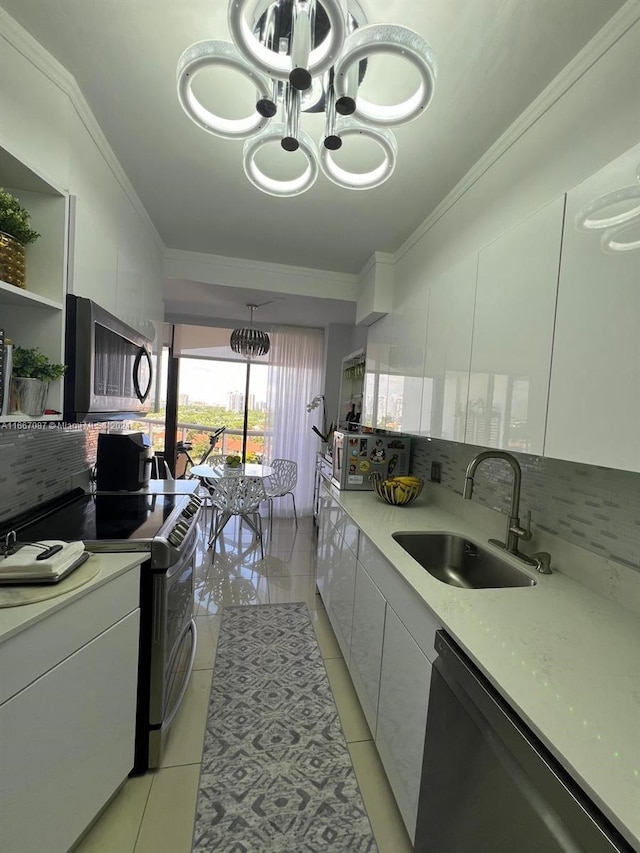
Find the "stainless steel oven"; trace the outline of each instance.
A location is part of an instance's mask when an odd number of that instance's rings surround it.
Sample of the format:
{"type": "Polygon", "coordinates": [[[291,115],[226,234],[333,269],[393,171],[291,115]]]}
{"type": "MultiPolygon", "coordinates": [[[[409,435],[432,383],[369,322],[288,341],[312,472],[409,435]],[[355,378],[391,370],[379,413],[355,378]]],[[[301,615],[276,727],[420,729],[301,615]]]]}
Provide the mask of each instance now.
{"type": "Polygon", "coordinates": [[[85,494],[80,488],[1,525],[0,536],[14,529],[18,541],[36,541],[53,538],[69,541],[83,541],[87,550],[98,552],[143,552],[147,555],[140,569],[140,622],[138,691],[135,754],[132,758],[132,772],[137,773],[159,766],[170,728],[186,692],[194,660],[196,645],[196,626],[192,617],[195,577],[196,546],[199,534],[198,519],[202,502],[196,494],[178,494],[171,489],[165,494],[156,491],[137,493],[118,492],[85,494]]]}
{"type": "MultiPolygon", "coordinates": [[[[183,700],[193,668],[197,642],[197,632],[193,612],[196,551],[198,531],[194,524],[181,550],[179,561],[166,570],[151,570],[151,586],[142,593],[152,597],[147,609],[150,614],[150,626],[151,642],[148,649],[149,661],[149,688],[147,721],[148,733],[148,744],[140,742],[136,764],[144,767],[144,751],[147,750],[146,766],[159,767],[170,727],[183,700]]],[[[144,726],[144,712],[139,723],[144,726]]]]}

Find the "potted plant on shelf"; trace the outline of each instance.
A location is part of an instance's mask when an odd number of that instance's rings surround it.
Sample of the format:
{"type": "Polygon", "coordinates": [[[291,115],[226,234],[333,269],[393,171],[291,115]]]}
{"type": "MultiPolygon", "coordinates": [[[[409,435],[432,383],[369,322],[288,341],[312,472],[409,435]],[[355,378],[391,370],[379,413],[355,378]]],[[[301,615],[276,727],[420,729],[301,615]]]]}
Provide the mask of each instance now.
{"type": "Polygon", "coordinates": [[[66,369],[66,365],[52,363],[45,354],[41,353],[37,347],[29,349],[16,346],[13,352],[12,372],[10,398],[10,413],[24,414],[33,417],[40,417],[44,413],[50,382],[63,376],[66,369]]]}
{"type": "Polygon", "coordinates": [[[26,288],[26,279],[25,246],[38,238],[40,234],[30,227],[30,214],[13,195],[0,188],[0,281],[22,288],[26,288]]]}

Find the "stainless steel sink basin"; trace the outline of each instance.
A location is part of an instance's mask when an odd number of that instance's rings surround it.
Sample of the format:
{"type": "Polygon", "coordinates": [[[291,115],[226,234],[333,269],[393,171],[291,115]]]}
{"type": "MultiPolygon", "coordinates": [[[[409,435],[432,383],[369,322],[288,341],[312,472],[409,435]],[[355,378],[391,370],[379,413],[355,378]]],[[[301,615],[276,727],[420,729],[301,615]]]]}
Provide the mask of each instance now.
{"type": "Polygon", "coordinates": [[[503,558],[461,536],[447,533],[397,532],[391,535],[408,554],[436,579],[456,587],[473,589],[535,586],[536,581],[503,558]]]}

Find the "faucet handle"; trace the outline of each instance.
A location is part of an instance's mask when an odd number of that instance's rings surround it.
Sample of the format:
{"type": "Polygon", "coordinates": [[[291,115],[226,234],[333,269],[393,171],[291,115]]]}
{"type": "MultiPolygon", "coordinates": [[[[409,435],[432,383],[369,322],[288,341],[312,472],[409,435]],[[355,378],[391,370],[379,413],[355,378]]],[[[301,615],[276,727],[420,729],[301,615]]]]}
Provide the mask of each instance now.
{"type": "Polygon", "coordinates": [[[532,538],[531,525],[531,511],[527,511],[526,522],[525,526],[523,527],[518,524],[511,525],[508,530],[523,541],[528,541],[532,538]]]}

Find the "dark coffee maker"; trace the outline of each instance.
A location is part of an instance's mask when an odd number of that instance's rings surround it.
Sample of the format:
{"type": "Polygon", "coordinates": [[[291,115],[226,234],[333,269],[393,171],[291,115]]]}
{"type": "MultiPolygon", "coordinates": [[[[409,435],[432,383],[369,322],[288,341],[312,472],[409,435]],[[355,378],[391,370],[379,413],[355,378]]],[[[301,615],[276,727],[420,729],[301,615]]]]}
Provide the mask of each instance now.
{"type": "Polygon", "coordinates": [[[124,432],[100,433],[98,437],[96,468],[96,487],[98,491],[138,491],[149,483],[153,453],[148,436],[141,432],[125,431],[124,432]]]}

